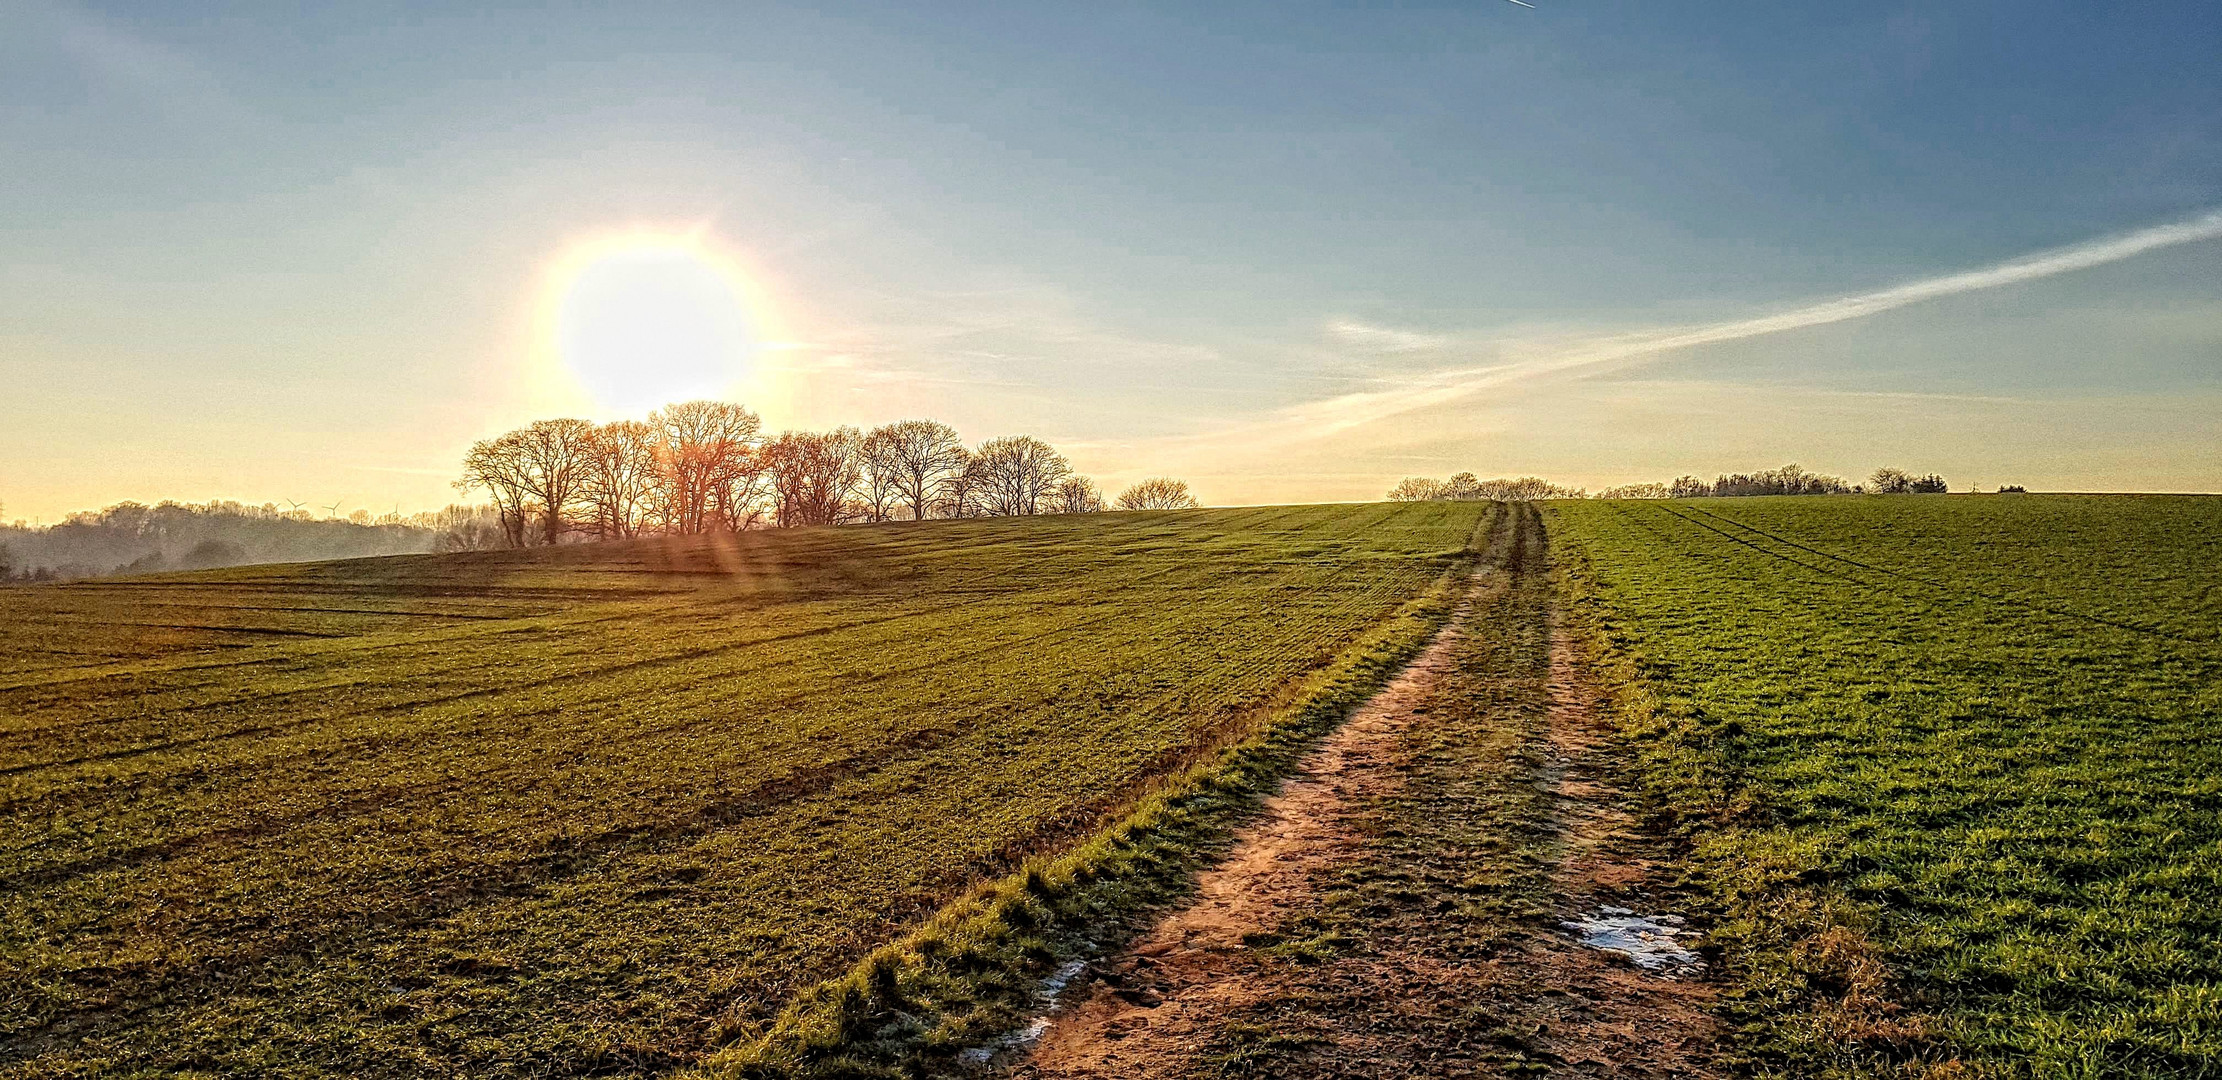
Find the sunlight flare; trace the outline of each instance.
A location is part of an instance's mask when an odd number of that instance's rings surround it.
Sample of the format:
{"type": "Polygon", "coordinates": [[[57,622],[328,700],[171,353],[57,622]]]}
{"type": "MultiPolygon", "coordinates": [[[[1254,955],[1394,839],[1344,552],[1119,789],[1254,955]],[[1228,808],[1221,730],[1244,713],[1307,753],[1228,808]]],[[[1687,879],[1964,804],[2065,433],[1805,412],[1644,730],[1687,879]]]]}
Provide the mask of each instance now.
{"type": "Polygon", "coordinates": [[[756,354],[778,342],[756,275],[745,272],[737,259],[694,234],[633,232],[598,239],[572,247],[551,269],[543,294],[540,335],[544,378],[601,411],[633,414],[673,401],[732,396],[753,379],[756,354]]]}

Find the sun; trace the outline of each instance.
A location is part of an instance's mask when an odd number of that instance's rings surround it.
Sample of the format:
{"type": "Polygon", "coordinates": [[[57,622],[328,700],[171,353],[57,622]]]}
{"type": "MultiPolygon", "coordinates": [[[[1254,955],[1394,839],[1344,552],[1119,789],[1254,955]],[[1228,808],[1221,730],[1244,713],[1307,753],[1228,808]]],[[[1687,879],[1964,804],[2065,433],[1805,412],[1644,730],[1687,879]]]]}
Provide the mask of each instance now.
{"type": "Polygon", "coordinates": [[[689,236],[630,235],[579,246],[562,260],[551,279],[549,345],[558,364],[595,403],[614,412],[634,413],[676,401],[720,396],[747,378],[765,332],[749,301],[752,287],[733,262],[689,236]]]}

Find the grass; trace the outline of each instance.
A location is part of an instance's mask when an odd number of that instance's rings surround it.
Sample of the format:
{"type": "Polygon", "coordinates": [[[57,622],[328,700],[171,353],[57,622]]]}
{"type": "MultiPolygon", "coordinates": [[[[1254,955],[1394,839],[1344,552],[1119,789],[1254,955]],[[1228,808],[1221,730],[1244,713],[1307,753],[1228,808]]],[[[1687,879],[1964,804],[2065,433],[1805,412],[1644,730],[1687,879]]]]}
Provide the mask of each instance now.
{"type": "Polygon", "coordinates": [[[1680,826],[1713,903],[1753,1070],[1795,1076],[1919,1074],[2035,1077],[2192,1077],[2222,1074],[2222,498],[2019,496],[1704,500],[1553,504],[1549,521],[1582,617],[1619,676],[1624,721],[1655,800],[1680,826]]]}
{"type": "Polygon", "coordinates": [[[797,531],[709,543],[648,542],[521,553],[370,560],[0,590],[0,1075],[590,1075],[662,1072],[721,1053],[724,1068],[808,1048],[818,1018],[847,1034],[917,982],[912,955],[965,973],[963,1010],[916,1024],[945,1050],[1013,1011],[1027,971],[1073,944],[1051,931],[1078,913],[1102,922],[1129,901],[1178,887],[1176,872],[1291,754],[1423,638],[1486,507],[1424,504],[1213,511],[797,531]]]}

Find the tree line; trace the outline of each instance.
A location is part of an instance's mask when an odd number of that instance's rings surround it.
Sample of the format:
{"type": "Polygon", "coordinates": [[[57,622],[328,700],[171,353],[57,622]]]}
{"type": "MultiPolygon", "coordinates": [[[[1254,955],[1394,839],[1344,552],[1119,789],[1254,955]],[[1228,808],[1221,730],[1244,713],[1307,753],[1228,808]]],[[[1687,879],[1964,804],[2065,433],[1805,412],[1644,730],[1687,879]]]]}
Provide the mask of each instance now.
{"type": "MultiPolygon", "coordinates": [[[[1557,485],[1537,477],[1479,480],[1471,473],[1458,473],[1446,481],[1408,476],[1387,494],[1392,501],[1467,500],[1522,501],[1561,498],[1649,499],[1778,495],[1891,494],[1945,493],[1950,488],[1938,473],[1916,475],[1890,466],[1876,470],[1865,484],[1853,484],[1840,477],[1807,471],[1793,462],[1780,468],[1748,473],[1721,474],[1711,481],[1686,475],[1669,482],[1638,483],[1605,489],[1592,496],[1584,490],[1557,485]]],[[[2008,486],[1999,490],[2021,492],[2020,486],[2008,486]]]]}
{"type": "Polygon", "coordinates": [[[167,502],[151,505],[127,501],[98,510],[77,512],[51,526],[0,525],[0,583],[28,583],[78,579],[112,574],[205,569],[257,563],[324,560],[422,552],[437,548],[445,538],[482,528],[490,515],[480,508],[461,506],[410,515],[356,513],[347,517],[322,517],[300,510],[227,501],[190,504],[167,502]]]}
{"type": "MultiPolygon", "coordinates": [[[[455,486],[466,493],[484,491],[491,499],[502,545],[514,547],[560,543],[568,536],[608,539],[868,522],[1099,512],[1108,506],[1094,480],[1078,474],[1054,447],[1030,435],[998,436],[969,448],[946,423],[909,419],[865,431],[853,426],[765,435],[760,418],[741,404],[695,401],[666,406],[644,419],[597,423],[576,419],[543,420],[473,445],[455,486]]],[[[1196,502],[1182,481],[1157,477],[1127,488],[1115,502],[1122,509],[1192,508],[1196,502]]]]}
{"type": "Polygon", "coordinates": [[[1445,480],[1408,476],[1389,492],[1387,498],[1392,501],[1531,501],[1541,499],[1588,497],[1584,490],[1560,486],[1538,477],[1480,480],[1472,472],[1461,472],[1445,480]]]}
{"type": "Polygon", "coordinates": [[[1746,474],[1721,474],[1709,482],[1694,476],[1682,476],[1666,485],[1663,494],[1631,497],[1691,498],[1696,497],[1734,497],[1776,495],[1905,494],[1945,493],[1950,489],[1943,477],[1934,473],[1916,476],[1891,466],[1876,470],[1865,484],[1852,483],[1840,477],[1806,471],[1794,463],[1775,469],[1746,474]]]}

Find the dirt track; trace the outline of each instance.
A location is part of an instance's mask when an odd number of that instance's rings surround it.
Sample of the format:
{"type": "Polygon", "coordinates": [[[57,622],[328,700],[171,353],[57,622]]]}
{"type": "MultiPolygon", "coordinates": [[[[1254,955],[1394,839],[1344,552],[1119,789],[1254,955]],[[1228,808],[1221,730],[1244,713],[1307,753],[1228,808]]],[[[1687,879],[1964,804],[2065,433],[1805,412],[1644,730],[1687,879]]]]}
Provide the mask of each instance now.
{"type": "Polygon", "coordinates": [[[1662,892],[1664,847],[1642,833],[1616,780],[1608,734],[1579,657],[1555,626],[1540,519],[1521,506],[1494,533],[1490,556],[1463,608],[1425,652],[1312,754],[1222,863],[1201,877],[1196,895],[1076,986],[1032,1050],[1003,1068],[1024,1078],[1247,1076],[1464,1076],[1496,1073],[1636,1077],[1707,1077],[1718,1028],[1704,1011],[1712,991],[1701,978],[1666,979],[1578,943],[1558,925],[1611,904],[1654,914],[1673,907],[1662,892]]]}

